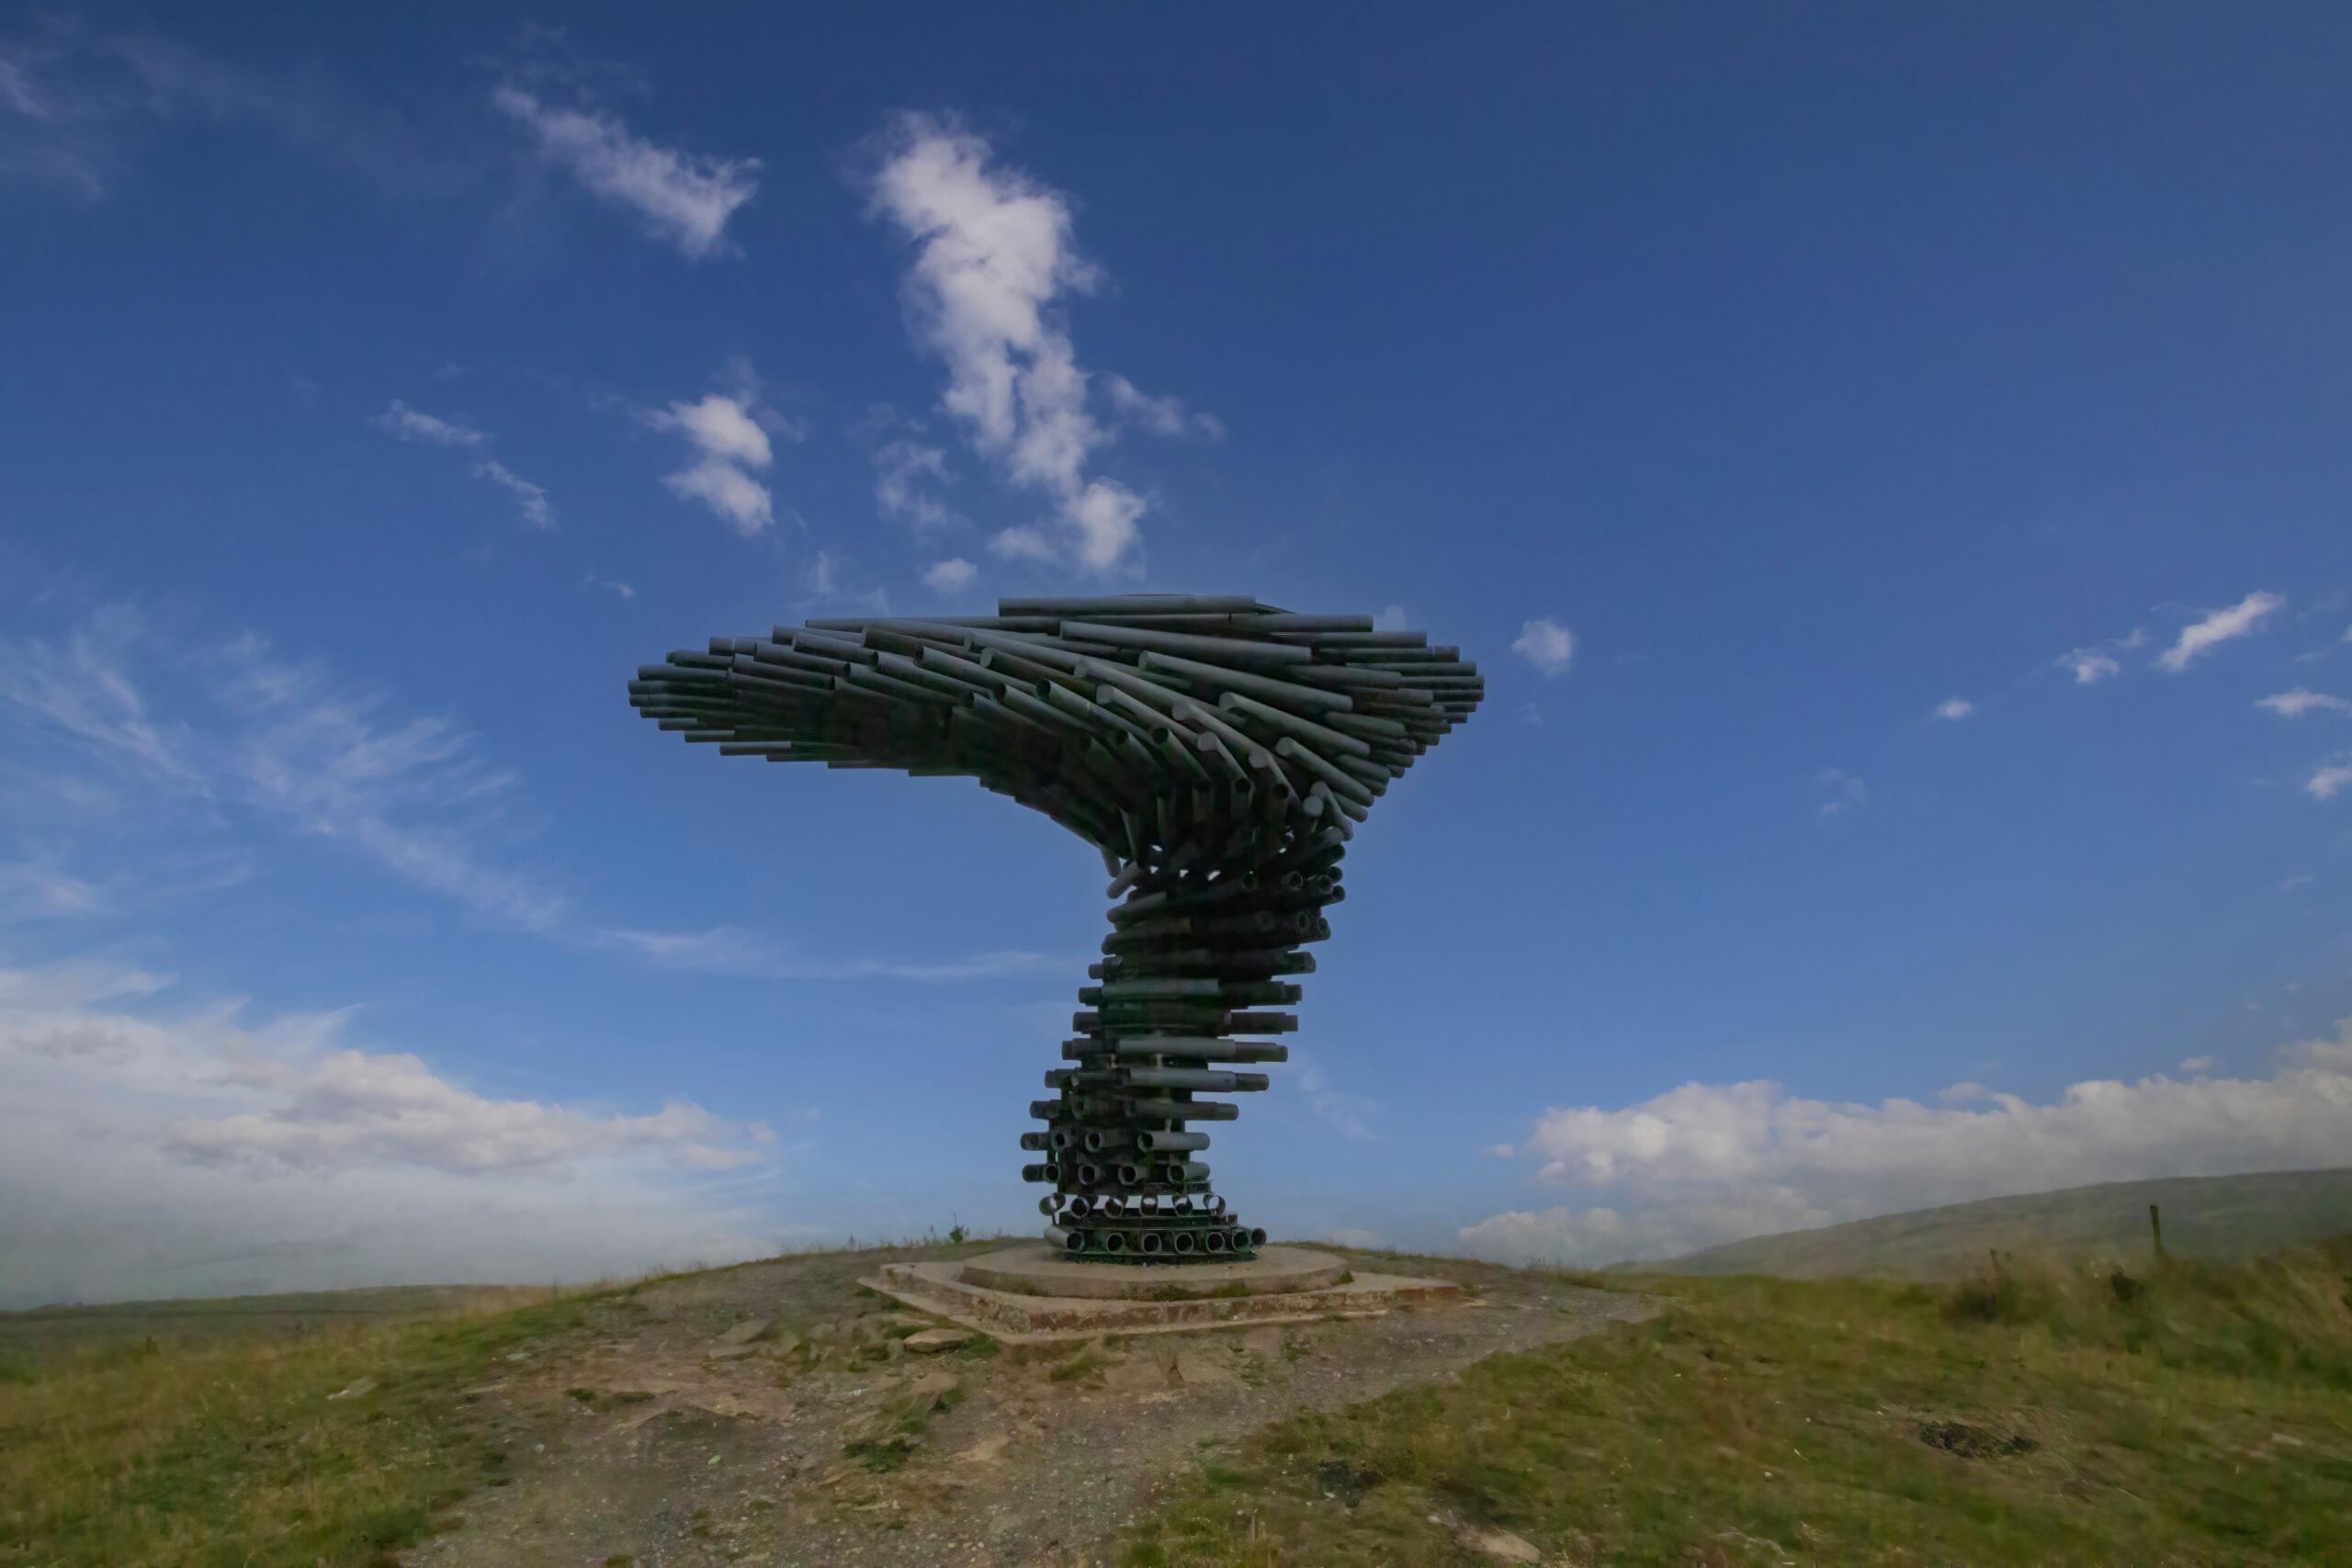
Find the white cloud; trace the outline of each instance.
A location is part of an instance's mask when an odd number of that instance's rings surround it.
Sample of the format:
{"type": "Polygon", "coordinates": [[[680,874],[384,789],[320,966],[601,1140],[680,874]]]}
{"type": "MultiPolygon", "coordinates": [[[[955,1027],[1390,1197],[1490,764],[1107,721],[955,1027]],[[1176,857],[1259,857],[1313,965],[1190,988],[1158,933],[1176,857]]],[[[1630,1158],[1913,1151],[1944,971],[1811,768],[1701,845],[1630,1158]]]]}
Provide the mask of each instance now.
{"type": "Polygon", "coordinates": [[[1223,439],[1227,432],[1222,423],[1212,415],[1189,409],[1182,400],[1172,396],[1153,397],[1139,390],[1124,377],[1113,374],[1104,377],[1112,408],[1120,417],[1154,434],[1173,438],[1196,434],[1213,441],[1223,439]]]}
{"type": "Polygon", "coordinates": [[[2282,894],[2292,892],[2314,881],[2314,874],[2308,873],[2297,873],[2285,877],[2278,886],[2282,894]]]}
{"type": "Polygon", "coordinates": [[[2168,671],[2180,672],[2193,660],[2222,642],[2253,634],[2266,619],[2284,604],[2283,597],[2267,592],[2251,592],[2236,604],[2211,612],[2181,630],[2174,644],[2156,659],[2157,666],[2168,671]]]}
{"type": "Polygon", "coordinates": [[[0,967],[0,1071],[11,1087],[0,1108],[0,1186],[17,1201],[0,1208],[0,1253],[11,1260],[0,1303],[450,1280],[583,1279],[668,1264],[751,1257],[774,1247],[705,1174],[771,1159],[769,1131],[681,1103],[643,1113],[492,1097],[463,1086],[413,1055],[352,1044],[348,1010],[250,1021],[238,1004],[165,1009],[171,978],[121,966],[0,967]]]}
{"type": "Polygon", "coordinates": [[[464,449],[478,449],[487,446],[491,438],[488,433],[413,409],[398,399],[392,399],[384,412],[372,416],[369,422],[403,441],[418,441],[435,446],[464,449]]]}
{"type": "Polygon", "coordinates": [[[1747,1235],[1989,1197],[2113,1180],[2337,1165],[2352,1143],[2352,1019],[2332,1039],[2303,1042],[2282,1052],[2271,1075],[2248,1078],[2098,1080],[2072,1084],[2049,1104],[2002,1093],[1937,1109],[1902,1099],[1873,1105],[1801,1099],[1772,1083],[1687,1084],[1625,1110],[1553,1109],[1539,1118],[1526,1146],[1544,1158],[1540,1179],[1608,1197],[1606,1206],[1500,1214],[1462,1230],[1462,1244],[1483,1256],[1589,1262],[1664,1256],[1747,1235]]]}
{"type": "Polygon", "coordinates": [[[710,508],[746,539],[772,526],[774,515],[772,493],[745,470],[765,470],[773,462],[773,448],[752,393],[735,397],[714,392],[693,403],[673,402],[664,410],[646,410],[640,416],[649,426],[683,435],[695,455],[685,468],[664,476],[662,483],[681,498],[698,502],[710,508]]]}
{"type": "Polygon", "coordinates": [[[1819,799],[1817,809],[1821,816],[1836,816],[1865,802],[1869,798],[1865,780],[1832,766],[1815,776],[1813,788],[1819,799]]]}
{"type": "Polygon", "coordinates": [[[592,194],[637,213],[651,234],[673,243],[687,258],[697,259],[735,251],[723,236],[727,221],[756,194],[759,159],[702,156],[660,146],[635,135],[616,118],[599,110],[548,107],[531,94],[510,85],[498,87],[492,99],[497,107],[531,131],[543,156],[570,171],[592,194]]]}
{"type": "Polygon", "coordinates": [[[1410,629],[1407,610],[1401,604],[1390,604],[1374,615],[1374,629],[1380,631],[1397,631],[1410,629]]]}
{"type": "Polygon", "coordinates": [[[1331,1245],[1363,1250],[1385,1250],[1389,1245],[1386,1235],[1375,1230],[1342,1227],[1330,1230],[1325,1239],[1331,1245]]]}
{"type": "Polygon", "coordinates": [[[1106,573],[1123,566],[1139,544],[1143,499],[1115,481],[1087,474],[1089,457],[1110,437],[1089,410],[1089,373],[1079,365],[1069,333],[1054,307],[1064,295],[1096,288],[1102,275],[1072,248],[1070,201],[1018,170],[993,164],[989,144],[950,121],[909,115],[894,127],[869,190],[873,206],[915,242],[915,254],[903,288],[914,335],[948,367],[943,407],[1014,484],[1046,494],[1057,506],[1049,523],[1008,528],[995,543],[1001,554],[1057,559],[1070,554],[1089,572],[1106,573]]]}
{"type": "Polygon", "coordinates": [[[617,581],[602,579],[592,573],[584,580],[587,586],[603,588],[614,593],[616,597],[625,602],[633,600],[637,595],[637,591],[632,584],[617,581]]]}
{"type": "Polygon", "coordinates": [[[2313,709],[2352,714],[2352,700],[2298,688],[2258,699],[2256,705],[2288,717],[2296,717],[2313,709]]]}
{"type": "Polygon", "coordinates": [[[1490,1146],[1488,1153],[1495,1157],[1507,1160],[1513,1158],[1516,1152],[1515,1145],[1510,1143],[1499,1143],[1490,1146]]]}
{"type": "Polygon", "coordinates": [[[922,572],[922,581],[927,587],[943,593],[956,593],[968,586],[977,574],[977,568],[969,560],[955,558],[935,562],[922,572]]]}
{"type": "Polygon", "coordinates": [[[472,476],[490,481],[509,491],[515,499],[519,513],[526,524],[538,529],[551,529],[555,525],[553,513],[543,488],[522,478],[495,459],[485,459],[471,468],[472,476]]]}
{"type": "Polygon", "coordinates": [[[1954,696],[1938,705],[1934,711],[1936,717],[1949,721],[1958,721],[1973,716],[1976,710],[1973,703],[1966,699],[1954,696]]]}
{"type": "Polygon", "coordinates": [[[2178,1070],[2184,1073],[2194,1074],[2209,1073],[2214,1066],[2217,1059],[2211,1055],[2197,1055],[2183,1059],[2178,1065],[2178,1070]]]}
{"type": "Polygon", "coordinates": [[[1511,644],[1512,650],[1529,661],[1547,679],[1558,677],[1568,670],[1574,655],[1576,638],[1568,628],[1547,617],[1530,620],[1523,624],[1521,636],[1511,644]]]}
{"type": "Polygon", "coordinates": [[[2332,798],[2352,783],[2352,760],[2333,760],[2316,769],[2305,784],[2308,793],[2316,799],[2324,801],[2332,798]]]}

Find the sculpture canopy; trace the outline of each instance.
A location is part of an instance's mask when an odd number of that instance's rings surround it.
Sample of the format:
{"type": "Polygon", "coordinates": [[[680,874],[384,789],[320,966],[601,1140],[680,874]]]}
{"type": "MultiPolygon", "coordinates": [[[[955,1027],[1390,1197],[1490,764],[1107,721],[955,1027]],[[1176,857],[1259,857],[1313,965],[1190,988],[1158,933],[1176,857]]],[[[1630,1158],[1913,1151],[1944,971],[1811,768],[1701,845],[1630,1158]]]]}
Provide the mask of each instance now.
{"type": "Polygon", "coordinates": [[[1118,906],[1063,1055],[1076,1065],[1046,1074],[1059,1098],[1032,1103],[1046,1128],[1022,1140],[1048,1157],[1023,1173],[1050,1185],[1048,1236],[1077,1258],[1177,1262],[1249,1255],[1264,1235],[1232,1221],[1195,1156],[1209,1141],[1185,1123],[1232,1118],[1235,1107],[1195,1096],[1264,1089],[1266,1077],[1216,1066],[1283,1060],[1283,1046],[1233,1036],[1294,1030],[1294,1015],[1245,1010],[1298,998],[1277,976],[1312,972],[1312,957],[1295,947],[1329,934],[1320,910],[1344,897],[1337,867],[1345,843],[1388,785],[1476,707],[1485,689],[1475,665],[1415,631],[1376,629],[1370,615],[1295,614],[1246,597],[1130,596],[1002,600],[995,617],[820,619],[756,637],[720,637],[639,671],[629,699],[644,716],[729,755],[968,777],[1057,820],[1102,850],[1118,906]]]}

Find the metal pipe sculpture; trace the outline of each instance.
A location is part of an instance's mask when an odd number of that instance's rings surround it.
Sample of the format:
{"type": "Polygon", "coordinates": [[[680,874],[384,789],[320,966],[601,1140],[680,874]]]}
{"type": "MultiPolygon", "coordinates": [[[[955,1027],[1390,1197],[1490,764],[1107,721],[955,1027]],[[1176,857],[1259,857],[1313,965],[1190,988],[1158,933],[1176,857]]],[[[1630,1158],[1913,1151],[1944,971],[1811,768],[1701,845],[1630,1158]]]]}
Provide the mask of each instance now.
{"type": "Polygon", "coordinates": [[[1292,1032],[1299,987],[1279,977],[1314,972],[1306,946],[1330,934],[1323,910],[1343,898],[1339,862],[1358,821],[1414,760],[1475,710],[1485,690],[1476,666],[1418,632],[1376,630],[1371,616],[1292,614],[1245,597],[1127,596],[1001,600],[995,617],[820,619],[763,637],[722,638],[639,670],[629,700],[644,717],[728,755],[967,777],[1047,816],[1098,848],[1110,874],[1111,926],[1058,1066],[1045,1075],[1052,1097],[1032,1102],[1024,1178],[1046,1185],[1045,1236],[1077,1259],[1177,1263],[1249,1258],[1264,1240],[1212,1191],[1201,1123],[1233,1120],[1238,1106],[1201,1096],[1264,1090],[1266,1074],[1235,1069],[1286,1060],[1286,1045],[1242,1037],[1292,1032]]]}

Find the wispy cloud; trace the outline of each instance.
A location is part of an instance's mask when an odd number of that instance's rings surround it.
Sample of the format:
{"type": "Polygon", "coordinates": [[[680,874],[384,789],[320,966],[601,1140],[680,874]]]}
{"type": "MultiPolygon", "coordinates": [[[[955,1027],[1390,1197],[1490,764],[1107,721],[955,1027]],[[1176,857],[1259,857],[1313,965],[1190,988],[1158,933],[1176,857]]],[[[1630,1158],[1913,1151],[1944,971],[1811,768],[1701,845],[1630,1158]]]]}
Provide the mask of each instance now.
{"type": "Polygon", "coordinates": [[[888,979],[919,982],[967,981],[1030,975],[1055,964],[1049,955],[1027,951],[989,951],[928,964],[898,960],[809,958],[782,942],[729,925],[695,931],[612,930],[595,933],[596,943],[629,952],[660,967],[697,973],[810,981],[888,979]]]}
{"type": "MultiPolygon", "coordinates": [[[[1110,435],[1089,410],[1089,377],[1057,306],[1066,296],[1096,288],[1102,274],[1074,249],[1070,199],[1019,170],[996,164],[989,142],[952,121],[915,114],[898,120],[884,138],[884,154],[868,187],[873,208],[913,241],[915,254],[904,283],[904,298],[915,338],[948,367],[944,409],[1015,485],[1045,494],[1057,509],[1049,522],[1002,530],[991,547],[1008,556],[1053,560],[1072,557],[1088,571],[1104,574],[1123,566],[1140,545],[1144,499],[1118,482],[1089,472],[1090,458],[1110,435]]],[[[1181,420],[1181,409],[1136,395],[1139,403],[1181,420]]]]}
{"type": "Polygon", "coordinates": [[[1227,433],[1224,424],[1213,415],[1191,409],[1182,399],[1172,396],[1152,396],[1142,391],[1123,376],[1112,374],[1103,377],[1111,406],[1116,416],[1153,434],[1170,438],[1194,434],[1214,441],[1223,440],[1227,433]]]}
{"type": "Polygon", "coordinates": [[[650,234],[670,243],[691,260],[738,253],[724,234],[729,219],[757,193],[758,159],[699,155],[659,145],[635,134],[616,117],[595,107],[567,107],[547,104],[532,93],[509,83],[492,95],[494,106],[530,132],[542,157],[567,170],[597,197],[635,213],[650,234]]]}
{"type": "MultiPolygon", "coordinates": [[[[370,417],[369,423],[402,441],[481,454],[495,438],[481,429],[419,411],[394,398],[384,412],[370,417]]],[[[482,455],[469,468],[471,476],[506,491],[516,503],[518,513],[526,525],[544,531],[555,527],[555,516],[544,488],[519,476],[501,461],[482,455]]]]}
{"type": "Polygon", "coordinates": [[[1568,671],[1575,651],[1575,637],[1569,629],[1554,619],[1544,617],[1524,622],[1521,635],[1511,645],[1512,650],[1532,664],[1548,680],[1568,671]]]}
{"type": "Polygon", "coordinates": [[[1973,716],[1976,710],[1974,703],[1961,697],[1955,696],[1947,699],[1938,705],[1933,711],[1937,718],[1947,721],[1959,721],[1973,716]]]}
{"type": "Polygon", "coordinates": [[[1294,1052],[1290,1081],[1306,1099],[1310,1113],[1342,1137],[1364,1142],[1375,1137],[1371,1125],[1382,1111],[1377,1100],[1339,1090],[1316,1061],[1294,1052]]]}
{"type": "MultiPolygon", "coordinates": [[[[1962,1201],[2111,1180],[2332,1165],[2352,1143],[2352,1019],[2332,1038],[2289,1046],[2267,1077],[2076,1082],[2047,1104],[1997,1092],[1938,1108],[1902,1099],[1871,1105],[1798,1098],[1774,1083],[1688,1084],[1623,1110],[1553,1109],[1537,1120],[1526,1146],[1544,1161],[1538,1179],[1608,1198],[1606,1205],[1500,1213],[1461,1231],[1463,1246],[1484,1256],[1590,1262],[1669,1255],[1737,1237],[1962,1201]]],[[[2180,1070],[2205,1074],[2213,1062],[2192,1057],[2180,1070]]]]}
{"type": "Polygon", "coordinates": [[[495,459],[485,459],[474,465],[470,471],[474,477],[484,479],[507,491],[515,500],[519,514],[526,525],[543,530],[555,527],[554,516],[544,488],[522,478],[495,459]]]}
{"type": "Polygon", "coordinates": [[[909,437],[900,437],[884,443],[872,454],[876,475],[876,502],[883,515],[913,523],[920,528],[939,528],[963,521],[932,492],[931,487],[953,482],[945,465],[945,450],[909,437]]]}
{"type": "Polygon", "coordinates": [[[2288,717],[2296,717],[2309,711],[2321,710],[2352,714],[2352,700],[2299,688],[2258,699],[2255,705],[2288,717]]]}
{"type": "Polygon", "coordinates": [[[1824,817],[1837,816],[1860,806],[1868,799],[1868,789],[1864,780],[1839,768],[1832,767],[1822,771],[1813,781],[1813,790],[1817,801],[1817,813],[1824,817]]]}
{"type": "Polygon", "coordinates": [[[265,639],[250,635],[195,647],[154,635],[138,610],[118,604],[100,609],[60,639],[28,637],[0,645],[0,664],[12,677],[0,684],[0,714],[38,736],[53,767],[80,763],[152,809],[171,805],[242,809],[298,834],[345,845],[407,881],[446,895],[488,917],[528,929],[549,930],[563,917],[563,899],[485,861],[472,843],[511,776],[481,762],[465,734],[442,718],[385,719],[382,697],[347,687],[318,666],[277,660],[265,639]],[[150,679],[164,682],[174,717],[158,718],[150,679]]]}
{"type": "Polygon", "coordinates": [[[375,105],[351,84],[313,70],[277,76],[235,65],[152,32],[115,33],[62,10],[31,16],[11,36],[0,37],[0,178],[42,185],[85,201],[98,202],[123,181],[143,146],[196,122],[260,127],[290,149],[399,190],[459,183],[470,175],[467,159],[433,141],[405,118],[375,105]]]}
{"type": "Polygon", "coordinates": [[[492,438],[486,432],[415,410],[396,397],[383,412],[371,416],[369,423],[400,439],[447,447],[472,450],[486,446],[492,438]]]}
{"type": "Polygon", "coordinates": [[[2209,612],[2181,630],[2174,643],[2155,659],[2157,667],[2177,673],[2221,643],[2251,635],[2286,602],[2278,594],[2255,591],[2235,604],[2209,612]]]}

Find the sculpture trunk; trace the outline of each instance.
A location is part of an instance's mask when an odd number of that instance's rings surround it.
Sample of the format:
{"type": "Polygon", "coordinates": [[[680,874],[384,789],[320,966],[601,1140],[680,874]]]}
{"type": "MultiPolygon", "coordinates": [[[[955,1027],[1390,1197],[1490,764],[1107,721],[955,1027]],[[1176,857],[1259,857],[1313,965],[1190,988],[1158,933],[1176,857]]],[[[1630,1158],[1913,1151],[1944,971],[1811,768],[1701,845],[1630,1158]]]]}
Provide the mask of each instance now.
{"type": "Polygon", "coordinates": [[[1243,597],[1130,596],[1002,601],[996,617],[830,620],[673,653],[628,683],[632,705],[661,727],[729,755],[972,778],[1060,823],[1102,850],[1111,875],[1111,929],[1057,1066],[1030,1111],[1046,1125],[1020,1144],[1047,1157],[1023,1167],[1023,1177],[1048,1185],[1046,1238],[1072,1258],[1170,1264],[1251,1256],[1265,1232],[1240,1224],[1211,1187],[1202,1123],[1238,1115],[1225,1095],[1264,1090],[1268,1076],[1237,1068],[1286,1060],[1285,1046],[1252,1036],[1292,1032],[1300,987],[1279,977],[1314,971],[1304,945],[1329,938],[1325,909],[1344,897],[1337,865],[1355,826],[1418,756],[1474,711],[1484,691],[1474,666],[1414,632],[1374,631],[1371,616],[1295,615],[1243,597]]]}

